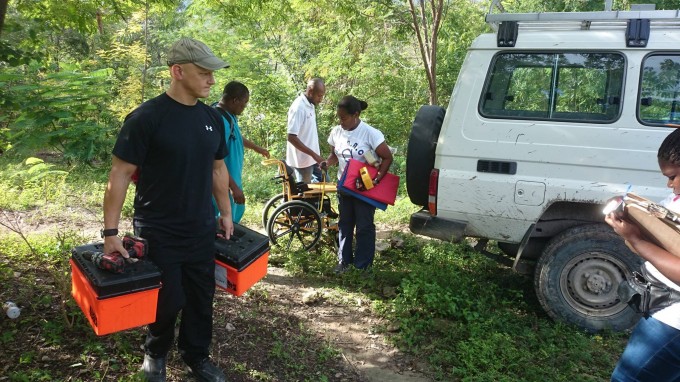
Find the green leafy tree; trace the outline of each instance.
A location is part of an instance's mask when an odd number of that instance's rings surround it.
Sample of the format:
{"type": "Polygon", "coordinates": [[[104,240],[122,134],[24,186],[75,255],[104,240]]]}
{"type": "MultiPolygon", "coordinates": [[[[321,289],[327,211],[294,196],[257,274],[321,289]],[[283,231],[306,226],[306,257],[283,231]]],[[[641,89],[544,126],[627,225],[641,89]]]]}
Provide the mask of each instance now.
{"type": "MultiPolygon", "coordinates": [[[[167,47],[181,36],[194,37],[207,43],[215,52],[231,63],[231,69],[216,71],[216,84],[207,103],[219,100],[223,85],[230,80],[239,80],[251,88],[251,102],[241,119],[245,135],[268,147],[275,156],[282,156],[285,149],[286,111],[309,77],[320,76],[327,80],[327,97],[317,110],[322,142],[336,121],[335,104],[343,95],[352,94],[367,101],[371,107],[362,117],[383,131],[393,147],[405,146],[413,116],[420,104],[446,98],[450,94],[467,47],[484,26],[478,3],[470,0],[426,3],[442,5],[436,45],[429,34],[430,81],[426,72],[407,2],[356,0],[341,3],[325,0],[312,3],[300,0],[198,0],[190,1],[84,0],[59,4],[43,0],[31,2],[10,2],[4,46],[0,41],[0,60],[15,67],[6,74],[39,73],[36,79],[16,77],[6,79],[2,101],[10,112],[0,117],[0,136],[3,146],[36,151],[41,143],[48,149],[67,153],[66,141],[98,142],[103,154],[85,150],[69,157],[93,158],[107,153],[123,117],[141,102],[163,92],[169,81],[165,57],[167,47]],[[50,111],[27,108],[12,97],[26,97],[28,104],[53,105],[43,97],[46,81],[54,74],[68,71],[83,78],[106,69],[106,79],[97,76],[97,83],[76,80],[65,104],[56,106],[55,113],[62,111],[70,113],[67,119],[59,114],[48,123],[37,122],[30,112],[55,116],[50,111]],[[75,121],[87,121],[98,128],[81,129],[67,138],[64,132],[39,135],[57,126],[62,130],[75,121]],[[95,117],[71,95],[76,94],[95,96],[100,117],[95,117]],[[469,27],[470,20],[479,20],[481,26],[469,27]]],[[[424,15],[428,26],[432,16],[424,15]]],[[[65,90],[60,84],[53,92],[65,90]]]]}
{"type": "Polygon", "coordinates": [[[85,161],[102,157],[107,148],[115,119],[106,107],[111,71],[104,69],[87,73],[75,71],[66,71],[44,74],[38,66],[28,66],[19,70],[6,71],[0,74],[0,104],[5,113],[5,148],[29,153],[46,150],[63,154],[67,159],[85,161]]]}
{"type": "Polygon", "coordinates": [[[84,0],[64,2],[39,1],[10,1],[6,26],[0,46],[0,66],[5,66],[1,75],[0,104],[4,110],[0,120],[0,146],[18,152],[48,151],[61,153],[69,160],[90,161],[107,157],[121,120],[132,108],[147,98],[146,92],[156,95],[162,90],[167,74],[151,65],[160,61],[159,49],[165,49],[162,42],[149,38],[148,27],[152,22],[166,26],[166,15],[172,15],[177,2],[164,0],[114,0],[104,1],[84,0]]]}
{"type": "Polygon", "coordinates": [[[250,105],[243,117],[247,127],[251,121],[267,127],[268,139],[274,138],[274,145],[283,149],[285,142],[285,121],[287,108],[303,87],[308,78],[318,75],[326,79],[328,94],[318,110],[318,119],[322,141],[336,122],[335,103],[344,95],[351,94],[366,100],[371,107],[362,117],[385,132],[391,145],[399,146],[405,142],[414,110],[427,96],[427,84],[419,80],[423,77],[418,54],[408,35],[402,33],[403,19],[394,15],[398,12],[404,12],[404,7],[398,8],[391,2],[360,1],[346,2],[320,1],[312,3],[298,0],[278,1],[251,1],[235,0],[227,1],[202,0],[193,3],[191,9],[196,13],[200,8],[203,21],[207,13],[212,12],[221,18],[222,33],[217,36],[232,45],[221,48],[235,54],[230,58],[233,66],[224,73],[256,83],[250,105]],[[261,101],[269,103],[266,109],[259,109],[261,101]],[[268,95],[267,99],[255,98],[262,92],[268,95]],[[250,72],[241,72],[244,65],[250,72]]]}
{"type": "Polygon", "coordinates": [[[460,0],[455,3],[455,8],[447,13],[443,19],[439,37],[438,52],[437,89],[439,104],[444,106],[448,103],[469,47],[477,36],[483,33],[491,32],[490,27],[484,22],[485,10],[482,3],[466,0],[460,0]]]}

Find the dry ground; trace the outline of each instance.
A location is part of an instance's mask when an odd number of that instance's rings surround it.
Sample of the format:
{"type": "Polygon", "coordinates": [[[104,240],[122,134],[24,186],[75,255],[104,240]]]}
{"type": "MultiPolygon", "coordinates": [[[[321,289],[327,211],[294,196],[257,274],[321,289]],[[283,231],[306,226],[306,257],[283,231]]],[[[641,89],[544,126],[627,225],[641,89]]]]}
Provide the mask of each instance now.
{"type": "Polygon", "coordinates": [[[390,326],[374,315],[367,301],[357,297],[341,303],[333,301],[338,298],[333,291],[325,291],[323,287],[317,288],[305,285],[299,280],[289,276],[283,269],[269,267],[269,274],[261,286],[269,292],[272,299],[290,308],[291,313],[302,320],[327,341],[341,350],[343,358],[357,375],[359,380],[374,381],[410,382],[430,381],[419,371],[422,367],[413,358],[404,355],[390,344],[379,329],[390,326]]]}
{"type": "MultiPolygon", "coordinates": [[[[350,291],[337,289],[332,281],[323,285],[310,285],[304,280],[290,276],[284,269],[270,265],[267,276],[241,298],[219,290],[216,295],[213,358],[230,373],[230,381],[295,381],[299,380],[420,382],[429,381],[424,366],[415,359],[402,353],[389,343],[390,324],[385,322],[373,312],[369,302],[350,291]]],[[[59,282],[40,269],[26,267],[13,261],[6,254],[0,253],[0,268],[11,269],[12,283],[0,287],[0,300],[14,299],[23,309],[19,319],[0,318],[0,336],[7,336],[12,340],[0,342],[0,381],[9,380],[10,375],[23,375],[36,370],[45,370],[53,378],[64,380],[134,380],[140,376],[131,366],[141,359],[141,349],[130,349],[133,360],[121,361],[121,354],[110,354],[118,338],[94,336],[76,310],[76,325],[60,334],[60,339],[50,338],[48,323],[63,319],[59,298],[59,282]],[[98,344],[106,357],[80,353],[83,341],[98,344]]],[[[63,221],[55,223],[37,216],[19,216],[17,220],[26,232],[49,232],[61,226],[74,227],[73,222],[63,221]]],[[[172,352],[169,361],[169,381],[190,380],[176,352],[172,352]]],[[[75,212],[74,216],[80,215],[78,229],[88,237],[97,238],[99,226],[98,221],[83,222],[82,215],[75,212]]],[[[125,331],[122,338],[137,346],[143,341],[143,329],[125,331]]],[[[13,234],[4,227],[0,227],[0,234],[13,234]]]]}

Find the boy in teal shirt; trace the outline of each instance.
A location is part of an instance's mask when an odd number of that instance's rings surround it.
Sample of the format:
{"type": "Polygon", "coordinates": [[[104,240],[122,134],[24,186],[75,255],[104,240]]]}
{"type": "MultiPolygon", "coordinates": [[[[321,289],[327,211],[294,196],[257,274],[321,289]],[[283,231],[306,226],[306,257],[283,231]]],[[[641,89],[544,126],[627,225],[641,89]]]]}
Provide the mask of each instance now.
{"type": "MultiPolygon", "coordinates": [[[[230,153],[224,159],[225,163],[230,174],[229,187],[230,191],[230,199],[232,210],[232,219],[234,223],[239,223],[245,211],[245,198],[242,185],[242,173],[244,161],[244,148],[252,149],[266,158],[270,157],[268,150],[243,137],[240,131],[237,116],[241,115],[249,101],[249,89],[242,83],[235,81],[231,81],[224,88],[222,97],[215,107],[220,113],[224,119],[226,144],[230,153]]],[[[220,214],[216,210],[216,215],[220,214]]]]}

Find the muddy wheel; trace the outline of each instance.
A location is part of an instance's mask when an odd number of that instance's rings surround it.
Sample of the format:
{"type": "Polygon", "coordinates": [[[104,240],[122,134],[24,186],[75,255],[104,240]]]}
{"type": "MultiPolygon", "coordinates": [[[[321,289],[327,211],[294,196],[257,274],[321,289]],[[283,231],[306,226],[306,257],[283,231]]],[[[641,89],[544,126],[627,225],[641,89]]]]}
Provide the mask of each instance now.
{"type": "Polygon", "coordinates": [[[574,227],[566,230],[553,238],[545,249],[536,266],[534,283],[537,296],[543,308],[554,319],[572,323],[591,332],[595,332],[605,329],[617,331],[629,329],[638,321],[639,317],[625,302],[620,301],[617,292],[618,284],[640,268],[642,260],[628,249],[621,238],[604,224],[593,224],[574,227]]]}
{"type": "Polygon", "coordinates": [[[271,198],[271,199],[266,202],[263,208],[262,213],[262,224],[263,228],[267,229],[269,218],[270,213],[284,202],[285,194],[281,193],[271,198]]]}
{"type": "Polygon", "coordinates": [[[290,201],[282,204],[273,211],[268,221],[267,232],[271,243],[282,247],[289,251],[304,250],[308,250],[315,246],[320,239],[322,228],[320,215],[317,210],[311,204],[301,201],[290,201]]]}

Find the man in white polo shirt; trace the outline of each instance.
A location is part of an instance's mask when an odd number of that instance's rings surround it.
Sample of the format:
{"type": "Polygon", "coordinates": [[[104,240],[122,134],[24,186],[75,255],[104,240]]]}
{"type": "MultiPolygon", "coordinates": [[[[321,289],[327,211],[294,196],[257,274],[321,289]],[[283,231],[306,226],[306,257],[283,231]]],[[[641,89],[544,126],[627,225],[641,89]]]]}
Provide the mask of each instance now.
{"type": "Polygon", "coordinates": [[[325,84],[321,78],[313,78],[308,81],[306,90],[295,99],[288,111],[287,138],[287,150],[286,161],[294,170],[297,182],[311,183],[314,170],[324,160],[320,155],[320,149],[316,121],[315,108],[322,100],[325,94],[325,84]]]}

